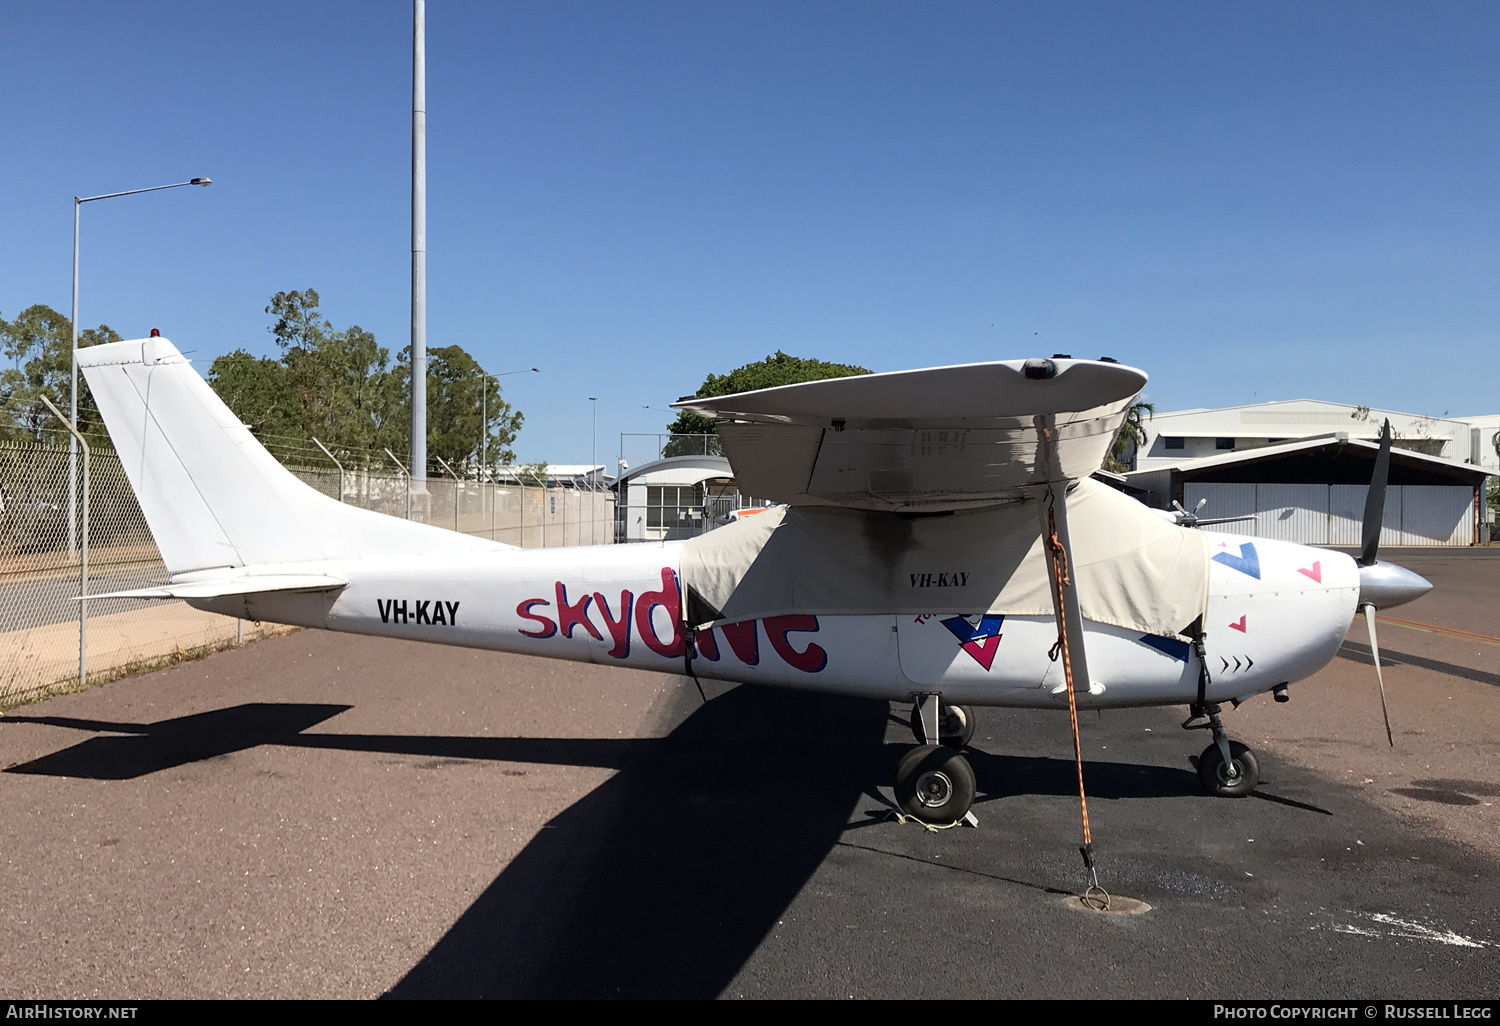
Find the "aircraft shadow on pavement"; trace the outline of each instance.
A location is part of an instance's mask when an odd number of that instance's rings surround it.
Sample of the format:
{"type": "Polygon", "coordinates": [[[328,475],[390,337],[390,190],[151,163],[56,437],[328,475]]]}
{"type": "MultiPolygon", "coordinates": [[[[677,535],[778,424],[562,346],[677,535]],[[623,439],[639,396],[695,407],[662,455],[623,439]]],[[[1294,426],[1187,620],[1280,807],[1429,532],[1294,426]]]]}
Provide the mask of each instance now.
{"type": "MultiPolygon", "coordinates": [[[[1500,675],[1469,667],[1392,650],[1382,647],[1380,652],[1382,664],[1386,667],[1407,664],[1431,670],[1445,675],[1454,676],[1493,686],[1500,686],[1500,675]]],[[[1346,640],[1338,653],[1339,657],[1370,666],[1374,665],[1373,652],[1369,645],[1346,640]]]]}
{"type": "Polygon", "coordinates": [[[864,788],[881,767],[887,703],[741,686],[699,707],[667,737],[644,748],[616,776],[553,819],[509,865],[388,997],[715,997],[729,984],[838,841],[864,788]]]}
{"type": "MultiPolygon", "coordinates": [[[[263,745],[620,769],[619,773],[550,821],[388,995],[395,997],[715,997],[731,982],[847,830],[860,798],[890,781],[894,761],[910,744],[885,744],[888,703],[740,686],[697,708],[667,737],[656,739],[505,738],[304,733],[352,707],[345,705],[252,703],[144,724],[48,716],[7,716],[0,724],[32,723],[123,735],[93,738],[11,768],[7,772],[121,781],[263,745]]],[[[986,801],[1011,796],[1076,794],[1075,768],[1067,759],[999,755],[967,750],[986,801]]],[[[1084,765],[1090,794],[1103,798],[1153,798],[1200,794],[1192,771],[1091,760],[1084,765]]]]}
{"type": "Polygon", "coordinates": [[[511,738],[419,735],[308,734],[304,731],[353,707],[346,705],[275,703],[251,703],[145,724],[51,716],[6,716],[1,723],[38,724],[122,735],[90,739],[42,757],[9,767],[4,772],[104,780],[124,780],[264,745],[552,765],[576,765],[618,769],[630,760],[634,751],[658,742],[648,739],[511,738]]]}
{"type": "Polygon", "coordinates": [[[90,720],[51,716],[6,716],[2,722],[8,724],[32,723],[123,735],[91,738],[60,751],[8,768],[4,772],[108,780],[128,779],[268,744],[294,743],[300,732],[350,709],[349,705],[252,703],[144,724],[90,720]]]}
{"type": "MultiPolygon", "coordinates": [[[[1077,768],[1073,761],[1061,758],[995,755],[970,746],[964,751],[974,769],[980,795],[975,804],[1024,795],[1076,796],[1078,792],[1077,768]]],[[[1088,796],[1101,799],[1140,799],[1186,797],[1216,802],[1225,800],[1207,795],[1199,783],[1195,770],[1144,764],[1085,760],[1083,770],[1088,796]]],[[[1287,807],[1328,816],[1334,813],[1321,807],[1275,794],[1262,786],[1252,793],[1252,797],[1287,807]]]]}
{"type": "Polygon", "coordinates": [[[714,997],[731,981],[840,838],[865,788],[890,776],[881,751],[888,703],[740,686],[696,709],[665,739],[502,738],[304,733],[352,707],[343,705],[252,703],[145,724],[50,716],[6,716],[3,724],[38,724],[119,735],[89,739],[14,767],[6,772],[120,781],[264,745],[621,769],[619,774],[553,819],[393,990],[391,996],[714,997]]]}
{"type": "MultiPolygon", "coordinates": [[[[1074,760],[1051,757],[1032,757],[991,754],[971,746],[964,751],[974,769],[977,783],[986,801],[1021,795],[1076,796],[1078,792],[1077,768],[1074,760]]],[[[1083,770],[1088,794],[1101,799],[1146,798],[1199,796],[1203,794],[1195,773],[1186,769],[1131,763],[1109,762],[1085,759],[1083,770]]]]}

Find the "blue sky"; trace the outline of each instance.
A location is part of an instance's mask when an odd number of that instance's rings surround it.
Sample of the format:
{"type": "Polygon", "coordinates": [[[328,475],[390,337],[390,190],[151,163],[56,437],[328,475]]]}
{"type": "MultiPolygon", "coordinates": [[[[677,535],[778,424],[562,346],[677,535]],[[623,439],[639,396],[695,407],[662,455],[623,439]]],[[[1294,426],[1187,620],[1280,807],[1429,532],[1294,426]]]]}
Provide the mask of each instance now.
{"type": "MultiPolygon", "coordinates": [[[[1481,4],[928,3],[460,3],[428,3],[429,345],[463,344],[494,372],[539,365],[544,373],[505,378],[506,395],[528,418],[516,449],[523,460],[586,462],[591,448],[590,394],[599,396],[599,455],[613,455],[621,431],[658,431],[669,416],[654,411],[716,373],[780,350],[887,370],[1058,352],[1114,356],[1151,374],[1147,395],[1163,410],[1307,396],[1437,415],[1500,412],[1495,355],[1500,228],[1500,5],[1481,4]]],[[[72,197],[211,175],[216,184],[85,206],[80,320],[139,336],[156,326],[202,363],[234,347],[270,352],[266,300],[275,290],[315,287],[335,325],[362,324],[395,352],[409,340],[410,2],[47,4],[1,7],[0,316],[37,301],[68,309],[72,197]]]]}

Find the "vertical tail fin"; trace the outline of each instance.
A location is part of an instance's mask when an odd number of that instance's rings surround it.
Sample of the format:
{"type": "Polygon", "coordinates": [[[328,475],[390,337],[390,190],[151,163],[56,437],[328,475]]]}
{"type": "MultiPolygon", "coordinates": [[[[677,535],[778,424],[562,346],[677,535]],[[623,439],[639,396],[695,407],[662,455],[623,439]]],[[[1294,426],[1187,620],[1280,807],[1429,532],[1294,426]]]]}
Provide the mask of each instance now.
{"type": "Polygon", "coordinates": [[[347,506],[302,483],[267,452],[166,338],[147,338],[79,349],[78,359],[168,569],[174,574],[213,568],[391,554],[420,554],[502,548],[508,546],[347,506]]]}

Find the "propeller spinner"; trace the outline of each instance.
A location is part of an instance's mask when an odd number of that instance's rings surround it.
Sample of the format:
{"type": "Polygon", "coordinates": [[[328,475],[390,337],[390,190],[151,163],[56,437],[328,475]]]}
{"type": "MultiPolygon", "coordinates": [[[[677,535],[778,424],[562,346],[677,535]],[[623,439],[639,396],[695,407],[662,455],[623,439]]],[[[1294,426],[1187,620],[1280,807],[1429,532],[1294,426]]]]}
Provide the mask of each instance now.
{"type": "Polygon", "coordinates": [[[1394,746],[1383,683],[1383,678],[1376,627],[1376,611],[1409,602],[1427,593],[1432,586],[1426,579],[1404,567],[1378,561],[1378,547],[1382,529],[1390,462],[1391,432],[1390,422],[1385,420],[1363,517],[1363,546],[1358,560],[1360,587],[1358,603],[1365,617],[1379,686],[1388,744],[1394,746]]]}

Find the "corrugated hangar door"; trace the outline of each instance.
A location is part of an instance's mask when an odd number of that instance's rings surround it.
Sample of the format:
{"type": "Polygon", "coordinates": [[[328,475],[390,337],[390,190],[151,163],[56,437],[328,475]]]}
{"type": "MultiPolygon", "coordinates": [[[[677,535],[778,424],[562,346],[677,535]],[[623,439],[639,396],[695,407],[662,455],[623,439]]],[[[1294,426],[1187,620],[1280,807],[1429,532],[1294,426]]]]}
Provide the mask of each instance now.
{"type": "MultiPolygon", "coordinates": [[[[1208,499],[1200,514],[1207,518],[1256,514],[1257,520],[1210,526],[1204,530],[1320,545],[1358,546],[1362,539],[1362,523],[1368,485],[1202,483],[1190,482],[1184,484],[1184,504],[1192,510],[1200,499],[1208,499]]],[[[1388,487],[1380,543],[1393,546],[1464,546],[1472,542],[1473,491],[1469,486],[1411,485],[1388,487]]]]}
{"type": "MultiPolygon", "coordinates": [[[[1329,486],[1316,484],[1256,484],[1257,537],[1315,544],[1328,544],[1329,486]]],[[[1223,525],[1231,530],[1238,525],[1223,525]]]]}
{"type": "Polygon", "coordinates": [[[1469,545],[1473,539],[1473,489],[1465,486],[1404,486],[1402,500],[1401,539],[1392,543],[1398,545],[1469,545]]]}

